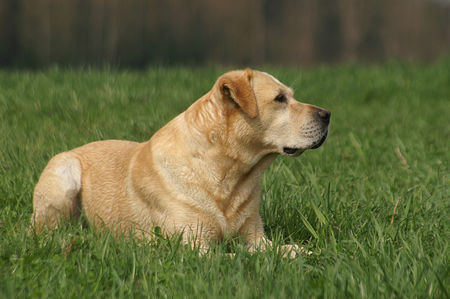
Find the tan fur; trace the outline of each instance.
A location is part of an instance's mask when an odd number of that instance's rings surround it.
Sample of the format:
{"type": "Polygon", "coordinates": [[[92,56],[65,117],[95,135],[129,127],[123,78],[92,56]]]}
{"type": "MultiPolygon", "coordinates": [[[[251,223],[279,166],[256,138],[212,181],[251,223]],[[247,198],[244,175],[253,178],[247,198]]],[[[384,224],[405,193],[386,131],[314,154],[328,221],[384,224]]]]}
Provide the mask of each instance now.
{"type": "MultiPolygon", "coordinates": [[[[142,143],[113,140],[94,142],[54,156],[43,172],[34,191],[32,224],[39,230],[43,225],[56,226],[60,220],[78,216],[82,208],[90,223],[120,231],[132,229],[139,235],[150,238],[154,226],[160,226],[165,234],[182,233],[186,243],[194,241],[205,249],[212,240],[220,240],[227,235],[241,235],[252,250],[270,245],[264,234],[262,221],[259,214],[260,190],[259,181],[265,169],[271,164],[278,154],[284,154],[283,147],[297,148],[296,155],[324,140],[327,132],[327,124],[322,123],[314,114],[319,108],[298,102],[293,97],[293,91],[268,74],[248,69],[243,71],[232,71],[220,77],[209,92],[158,131],[149,141],[142,143]],[[285,104],[273,100],[280,92],[286,96],[285,104]]],[[[285,249],[299,249],[294,246],[286,245],[285,249]]]]}

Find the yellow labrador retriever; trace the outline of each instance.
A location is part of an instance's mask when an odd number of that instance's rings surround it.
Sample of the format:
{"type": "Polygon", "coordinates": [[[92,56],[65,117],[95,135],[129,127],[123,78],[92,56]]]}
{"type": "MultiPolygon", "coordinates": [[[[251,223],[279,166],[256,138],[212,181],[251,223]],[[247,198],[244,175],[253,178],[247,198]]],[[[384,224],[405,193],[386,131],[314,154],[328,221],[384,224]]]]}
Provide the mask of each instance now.
{"type": "MultiPolygon", "coordinates": [[[[267,73],[247,69],[228,72],[220,77],[210,91],[158,131],[149,141],[142,143],[113,140],[94,142],[57,155],[52,158],[44,170],[34,190],[32,223],[38,231],[45,225],[56,226],[61,219],[76,218],[82,209],[91,224],[123,232],[131,229],[143,237],[151,237],[152,228],[159,226],[164,234],[183,233],[183,240],[204,249],[214,240],[219,240],[226,235],[240,235],[246,240],[249,250],[263,249],[271,244],[265,235],[261,218],[259,214],[260,194],[259,181],[265,169],[273,162],[277,155],[298,156],[305,150],[319,147],[327,138],[330,111],[296,101],[292,90],[267,73]]],[[[293,251],[301,249],[295,245],[284,245],[283,250],[293,251]]]]}

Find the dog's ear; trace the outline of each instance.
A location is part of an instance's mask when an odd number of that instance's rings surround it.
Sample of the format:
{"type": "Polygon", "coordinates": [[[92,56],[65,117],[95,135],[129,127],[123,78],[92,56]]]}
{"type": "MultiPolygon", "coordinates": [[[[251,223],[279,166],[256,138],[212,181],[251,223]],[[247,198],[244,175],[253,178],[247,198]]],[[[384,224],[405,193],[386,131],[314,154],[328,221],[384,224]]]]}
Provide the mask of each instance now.
{"type": "Polygon", "coordinates": [[[255,118],[258,114],[258,109],[255,95],[251,86],[250,82],[252,78],[253,74],[252,69],[247,69],[242,72],[231,72],[225,75],[220,79],[219,84],[220,91],[223,96],[229,98],[237,104],[242,110],[245,113],[251,118],[255,118]]]}

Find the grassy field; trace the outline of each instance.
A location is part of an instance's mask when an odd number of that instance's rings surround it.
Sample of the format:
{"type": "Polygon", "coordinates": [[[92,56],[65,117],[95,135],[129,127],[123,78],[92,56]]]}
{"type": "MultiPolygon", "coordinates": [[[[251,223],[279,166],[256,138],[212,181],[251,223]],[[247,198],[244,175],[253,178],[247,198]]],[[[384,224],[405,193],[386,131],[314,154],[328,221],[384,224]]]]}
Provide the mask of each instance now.
{"type": "Polygon", "coordinates": [[[27,232],[32,206],[32,192],[41,172],[52,155],[99,139],[124,139],[145,141],[159,128],[209,90],[217,77],[227,69],[217,67],[191,68],[151,68],[143,72],[87,69],[81,70],[52,69],[33,72],[0,70],[0,298],[40,297],[66,298],[89,297],[241,297],[245,298],[338,297],[407,298],[422,297],[449,298],[450,274],[449,260],[450,186],[449,172],[450,148],[450,59],[445,59],[432,65],[390,63],[378,66],[346,66],[309,69],[265,68],[296,91],[296,99],[325,107],[332,111],[332,117],[329,138],[320,149],[307,152],[298,158],[279,157],[266,173],[262,181],[263,195],[261,210],[268,236],[278,244],[296,242],[306,247],[314,253],[291,260],[280,257],[275,250],[249,255],[235,239],[218,245],[206,256],[199,257],[197,253],[180,245],[177,238],[169,239],[158,237],[147,243],[135,241],[131,238],[113,239],[109,233],[82,227],[80,223],[68,224],[55,231],[36,236],[27,232]],[[223,254],[230,251],[236,253],[235,259],[223,254]]]}

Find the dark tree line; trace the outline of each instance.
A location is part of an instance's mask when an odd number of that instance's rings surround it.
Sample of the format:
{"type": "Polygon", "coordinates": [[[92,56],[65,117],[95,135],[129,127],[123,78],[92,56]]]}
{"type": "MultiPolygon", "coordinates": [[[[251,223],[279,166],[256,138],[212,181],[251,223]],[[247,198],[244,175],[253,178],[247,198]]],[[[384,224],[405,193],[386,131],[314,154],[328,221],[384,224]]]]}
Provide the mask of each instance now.
{"type": "Polygon", "coordinates": [[[429,61],[443,55],[448,55],[450,48],[449,1],[413,0],[256,0],[101,0],[0,0],[0,66],[41,66],[56,63],[67,65],[100,65],[104,63],[127,66],[144,66],[150,64],[207,63],[240,64],[252,65],[266,63],[297,65],[308,65],[349,61],[377,61],[389,58],[396,58],[429,61]]]}

